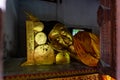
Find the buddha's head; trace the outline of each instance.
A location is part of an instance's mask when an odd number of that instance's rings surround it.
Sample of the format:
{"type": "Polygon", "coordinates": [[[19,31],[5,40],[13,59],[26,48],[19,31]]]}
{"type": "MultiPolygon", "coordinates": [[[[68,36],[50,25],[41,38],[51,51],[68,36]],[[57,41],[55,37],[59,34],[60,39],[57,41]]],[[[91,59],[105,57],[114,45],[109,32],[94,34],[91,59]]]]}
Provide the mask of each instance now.
{"type": "Polygon", "coordinates": [[[72,36],[65,26],[66,25],[60,24],[62,23],[57,23],[50,32],[48,36],[49,39],[53,47],[57,50],[61,50],[65,49],[71,45],[72,45],[72,36]]]}

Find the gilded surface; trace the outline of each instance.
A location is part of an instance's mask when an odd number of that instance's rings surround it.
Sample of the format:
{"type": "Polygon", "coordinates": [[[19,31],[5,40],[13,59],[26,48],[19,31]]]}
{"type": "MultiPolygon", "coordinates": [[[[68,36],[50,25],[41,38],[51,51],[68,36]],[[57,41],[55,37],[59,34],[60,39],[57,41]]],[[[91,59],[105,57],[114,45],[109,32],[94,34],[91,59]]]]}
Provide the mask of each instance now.
{"type": "Polygon", "coordinates": [[[65,25],[59,23],[57,24],[56,24],[50,32],[48,36],[49,39],[54,48],[59,51],[60,50],[62,50],[67,49],[71,44],[72,46],[72,37],[70,33],[66,28],[65,25]]]}
{"type": "Polygon", "coordinates": [[[33,21],[26,21],[26,34],[27,48],[27,61],[26,62],[22,64],[22,66],[27,65],[33,65],[34,63],[33,59],[34,51],[34,34],[33,29],[34,25],[33,21]]]}
{"type": "Polygon", "coordinates": [[[42,65],[43,64],[44,65],[53,64],[55,60],[55,56],[53,48],[49,45],[47,44],[43,44],[38,46],[35,48],[34,56],[34,60],[36,65],[42,65]]]}
{"type": "Polygon", "coordinates": [[[22,64],[22,66],[27,65],[36,65],[47,64],[51,64],[55,63],[57,64],[70,63],[70,56],[85,64],[89,66],[96,66],[99,61],[100,57],[100,49],[99,38],[95,35],[93,33],[85,32],[78,32],[76,35],[72,36],[70,32],[67,29],[64,24],[58,23],[53,26],[53,28],[49,33],[48,35],[47,35],[43,32],[44,28],[44,24],[41,22],[37,20],[38,19],[30,16],[29,15],[30,19],[31,20],[27,20],[26,23],[26,30],[27,52],[27,60],[26,62],[22,64]],[[49,38],[50,43],[47,42],[47,38],[48,36],[48,40],[49,38]],[[56,52],[58,53],[53,53],[56,52]]]}
{"type": "Polygon", "coordinates": [[[35,41],[38,45],[43,44],[45,44],[47,40],[47,38],[46,34],[42,32],[38,32],[35,36],[35,41]]]}
{"type": "Polygon", "coordinates": [[[22,64],[22,66],[31,65],[36,65],[49,64],[53,64],[55,60],[54,51],[52,47],[48,44],[46,43],[47,41],[47,35],[43,32],[42,32],[44,28],[44,26],[42,22],[32,21],[27,20],[26,23],[26,41],[27,45],[26,43],[27,47],[27,60],[26,62],[22,64]]]}

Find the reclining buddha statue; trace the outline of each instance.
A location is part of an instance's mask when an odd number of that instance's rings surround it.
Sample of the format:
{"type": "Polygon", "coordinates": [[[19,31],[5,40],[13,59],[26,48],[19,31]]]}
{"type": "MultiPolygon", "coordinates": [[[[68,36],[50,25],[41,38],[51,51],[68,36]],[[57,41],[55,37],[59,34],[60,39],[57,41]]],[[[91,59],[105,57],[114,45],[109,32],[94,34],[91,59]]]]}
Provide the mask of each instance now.
{"type": "Polygon", "coordinates": [[[31,15],[30,16],[27,12],[28,17],[29,15],[29,20],[26,20],[26,30],[27,52],[27,61],[22,64],[22,66],[31,65],[44,65],[61,64],[66,64],[70,63],[72,57],[78,61],[83,63],[88,66],[96,66],[99,61],[100,57],[100,52],[99,37],[92,33],[84,31],[81,32],[81,31],[76,34],[77,35],[72,36],[68,29],[66,27],[63,23],[57,22],[53,25],[51,26],[53,27],[46,26],[43,22],[31,15]],[[45,29],[46,30],[49,29],[50,28],[49,32],[48,30],[46,35],[45,29]]]}

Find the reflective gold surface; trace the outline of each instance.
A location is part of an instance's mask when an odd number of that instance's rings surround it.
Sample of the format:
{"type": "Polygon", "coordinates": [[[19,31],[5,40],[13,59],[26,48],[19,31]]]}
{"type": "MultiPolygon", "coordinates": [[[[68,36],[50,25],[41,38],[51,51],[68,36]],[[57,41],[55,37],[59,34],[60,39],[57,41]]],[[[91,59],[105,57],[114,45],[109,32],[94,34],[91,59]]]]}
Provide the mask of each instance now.
{"type": "Polygon", "coordinates": [[[53,49],[49,47],[50,46],[46,44],[47,38],[46,34],[43,32],[42,32],[44,28],[44,24],[41,22],[31,20],[27,20],[26,23],[26,41],[27,45],[26,43],[27,47],[26,46],[27,50],[27,61],[22,64],[21,66],[31,65],[46,64],[53,64],[54,60],[54,53],[53,49]],[[48,46],[47,48],[49,49],[46,49],[45,47],[48,46]],[[44,54],[44,55],[41,54],[45,53],[44,54]]]}
{"type": "Polygon", "coordinates": [[[43,31],[44,27],[45,27],[43,23],[41,22],[35,21],[31,21],[27,20],[26,23],[26,30],[27,52],[27,60],[26,62],[22,64],[22,66],[29,65],[37,65],[54,64],[52,63],[59,64],[70,63],[70,56],[85,64],[89,66],[96,66],[99,61],[100,57],[100,49],[99,38],[95,35],[92,33],[87,32],[83,31],[84,32],[78,32],[76,35],[72,36],[70,32],[69,32],[64,24],[58,23],[53,26],[53,29],[48,33],[50,34],[46,35],[43,31]],[[50,42],[49,44],[47,41],[47,36],[48,38],[50,42]],[[54,52],[57,51],[57,53],[54,52]]]}
{"type": "Polygon", "coordinates": [[[43,31],[44,27],[44,24],[41,22],[36,22],[35,21],[33,30],[37,32],[43,31]]]}
{"type": "Polygon", "coordinates": [[[42,32],[39,32],[35,35],[35,39],[36,43],[40,45],[41,44],[45,44],[47,40],[47,38],[46,34],[42,32]]]}
{"type": "Polygon", "coordinates": [[[44,65],[49,64],[53,64],[55,61],[55,56],[53,48],[48,44],[44,44],[40,45],[35,48],[34,59],[36,65],[41,65],[44,64],[42,65],[46,64],[44,65]]]}
{"type": "Polygon", "coordinates": [[[26,35],[27,49],[27,61],[26,62],[22,64],[22,66],[29,65],[33,65],[34,63],[33,57],[34,53],[34,31],[33,33],[34,22],[32,21],[26,21],[26,35]]]}
{"type": "Polygon", "coordinates": [[[70,62],[70,52],[66,51],[62,51],[58,53],[57,52],[56,59],[56,64],[69,64],[70,62]]]}
{"type": "Polygon", "coordinates": [[[72,37],[70,33],[66,28],[65,25],[64,25],[60,23],[59,23],[55,25],[49,34],[48,37],[53,47],[57,50],[62,50],[67,49],[71,44],[72,46],[72,37]]]}

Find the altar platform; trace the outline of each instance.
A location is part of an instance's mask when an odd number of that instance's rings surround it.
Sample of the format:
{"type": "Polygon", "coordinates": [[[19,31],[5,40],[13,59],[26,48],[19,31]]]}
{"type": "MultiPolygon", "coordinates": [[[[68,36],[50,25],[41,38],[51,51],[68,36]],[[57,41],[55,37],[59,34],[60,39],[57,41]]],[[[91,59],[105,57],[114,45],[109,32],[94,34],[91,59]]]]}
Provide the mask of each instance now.
{"type": "Polygon", "coordinates": [[[61,64],[45,65],[37,65],[27,66],[21,67],[21,64],[25,61],[27,60],[24,58],[9,58],[11,59],[6,59],[4,62],[4,71],[3,76],[4,74],[4,80],[39,80],[43,79],[42,80],[52,79],[56,78],[54,79],[57,80],[57,78],[66,78],[66,79],[60,79],[63,80],[67,80],[67,79],[67,77],[76,79],[77,80],[78,78],[82,78],[80,79],[85,78],[83,79],[88,78],[86,77],[83,76],[88,76],[89,79],[91,76],[91,78],[95,78],[95,80],[99,80],[99,71],[97,67],[89,67],[79,62],[75,61],[71,61],[71,63],[69,64],[65,64],[59,65],[61,64]]]}

